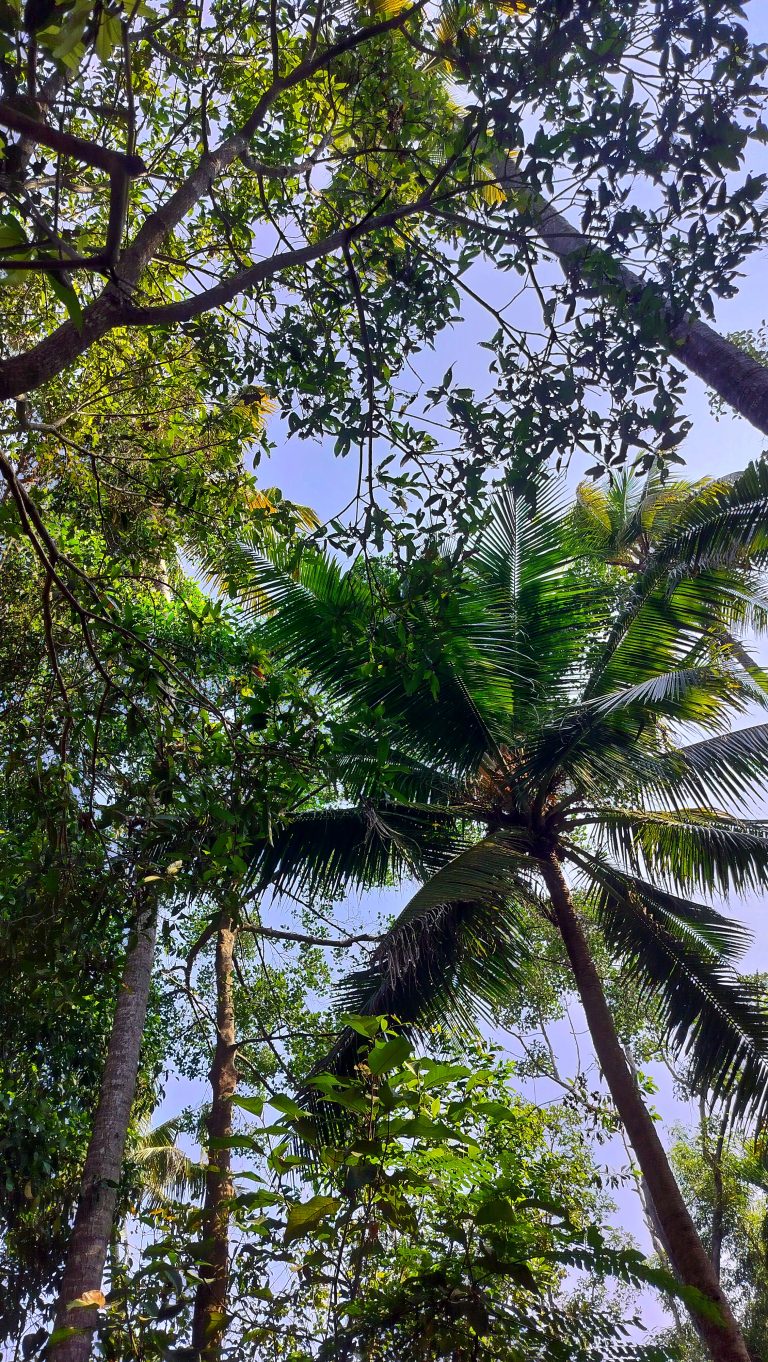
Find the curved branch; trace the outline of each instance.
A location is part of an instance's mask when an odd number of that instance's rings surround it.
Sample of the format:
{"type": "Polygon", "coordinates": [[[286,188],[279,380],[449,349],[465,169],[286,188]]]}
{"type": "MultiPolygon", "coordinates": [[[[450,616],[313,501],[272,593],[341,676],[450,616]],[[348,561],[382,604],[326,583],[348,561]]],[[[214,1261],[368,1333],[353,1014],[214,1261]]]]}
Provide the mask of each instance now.
{"type": "MultiPolygon", "coordinates": [[[[93,344],[114,327],[127,324],[124,309],[128,298],[163,241],[169,236],[210,189],[216,178],[247,151],[249,142],[280,95],[326,68],[337,58],[386,33],[399,29],[424,8],[427,0],[417,0],[412,6],[389,18],[357,30],[313,56],[300,62],[286,75],[277,77],[258,100],[254,108],[239,130],[228,137],[213,150],[204,152],[194,169],[169,199],[146,219],[132,243],[123,253],[114,279],[85,311],[79,328],[71,321],[66,322],[27,352],[13,357],[0,364],[0,400],[32,391],[63,371],[93,344]]],[[[224,297],[229,300],[242,290],[238,289],[224,297]]],[[[143,324],[150,324],[153,318],[149,317],[143,324]]],[[[283,261],[275,270],[286,267],[283,261]]]]}
{"type": "Polygon", "coordinates": [[[95,303],[85,310],[81,328],[65,323],[26,353],[12,358],[0,365],[0,400],[32,391],[67,368],[94,343],[114,328],[125,326],[171,325],[191,320],[214,308],[228,303],[247,290],[283,271],[333,253],[355,238],[394,224],[404,217],[425,211],[431,205],[428,192],[417,200],[333,233],[314,243],[279,253],[244,270],[190,298],[172,304],[143,307],[130,304],[115,285],[110,285],[95,303]]]}

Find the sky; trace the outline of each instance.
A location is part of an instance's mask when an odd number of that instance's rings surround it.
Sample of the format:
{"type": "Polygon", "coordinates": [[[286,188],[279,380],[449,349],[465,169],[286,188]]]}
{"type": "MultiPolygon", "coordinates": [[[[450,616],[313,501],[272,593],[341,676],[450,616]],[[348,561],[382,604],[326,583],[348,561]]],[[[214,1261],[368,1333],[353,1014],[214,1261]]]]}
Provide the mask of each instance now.
{"type": "MultiPolygon", "coordinates": [[[[324,520],[336,514],[353,495],[357,472],[354,455],[343,460],[334,457],[330,443],[310,443],[288,438],[276,419],[269,432],[279,447],[258,469],[261,485],[278,485],[287,498],[312,506],[324,520]]],[[[767,440],[740,418],[712,413],[707,391],[697,378],[690,376],[685,409],[692,422],[692,430],[681,449],[686,464],[681,472],[688,477],[725,474],[742,468],[765,449],[767,440]]],[[[482,391],[487,381],[487,354],[479,345],[496,325],[478,306],[465,299],[463,322],[441,334],[434,351],[418,358],[419,373],[427,379],[439,379],[452,363],[467,387],[475,383],[482,391]]],[[[749,260],[736,298],[717,303],[714,326],[722,332],[758,329],[768,315],[768,251],[764,248],[749,260]]],[[[334,915],[341,929],[374,930],[377,920],[397,911],[406,900],[406,890],[366,895],[339,905],[334,915]]],[[[720,905],[749,925],[754,937],[743,965],[749,970],[768,969],[768,896],[720,905]]],[[[660,1086],[654,1103],[662,1118],[664,1138],[669,1143],[675,1124],[692,1118],[675,1097],[669,1075],[658,1066],[653,1073],[660,1086]]],[[[473,267],[472,288],[495,301],[516,289],[514,276],[500,275],[488,260],[473,267]]],[[[633,1235],[646,1250],[649,1242],[636,1196],[629,1191],[618,1194],[615,1224],[633,1235]]],[[[172,1083],[161,1113],[164,1117],[201,1096],[188,1084],[172,1083]]],[[[750,33],[755,39],[768,41],[768,6],[757,0],[748,7],[750,33]]],[[[561,1025],[554,1033],[566,1069],[574,1058],[574,1039],[569,1026],[561,1025]]],[[[599,1158],[616,1169],[627,1166],[627,1154],[617,1139],[600,1150],[599,1158]]],[[[657,1297],[644,1301],[645,1321],[651,1328],[665,1319],[657,1297]]],[[[768,150],[757,148],[749,166],[756,171],[768,169],[768,150]]],[[[573,1021],[583,1053],[589,1054],[589,1040],[576,1012],[573,1021]]],[[[538,1100],[551,1100],[555,1093],[551,1085],[538,1083],[532,1091],[538,1100]]],[[[584,462],[574,458],[567,477],[575,485],[583,471],[584,462]]],[[[768,808],[749,811],[750,816],[768,816],[768,808]]],[[[281,921],[279,908],[271,910],[270,921],[281,921]]]]}

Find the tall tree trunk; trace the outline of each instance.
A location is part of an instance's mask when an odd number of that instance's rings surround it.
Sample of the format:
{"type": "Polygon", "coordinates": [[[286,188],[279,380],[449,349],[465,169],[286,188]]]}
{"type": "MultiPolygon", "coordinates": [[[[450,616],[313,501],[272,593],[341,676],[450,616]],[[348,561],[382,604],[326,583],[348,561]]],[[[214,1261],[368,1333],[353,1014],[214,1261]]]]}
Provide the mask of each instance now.
{"type": "Polygon", "coordinates": [[[136,939],[127,956],[114,1015],[107,1056],[81,1184],[80,1194],[55,1314],[55,1328],[76,1328],[78,1332],[54,1346],[55,1362],[89,1362],[92,1334],[97,1322],[97,1309],[67,1306],[86,1292],[100,1290],[111,1237],[128,1126],[134,1097],[150,989],[156,937],[157,912],[155,903],[138,918],[136,939]]]}
{"type": "MultiPolygon", "coordinates": [[[[731,408],[764,433],[768,435],[768,366],[751,357],[705,323],[694,319],[679,321],[670,319],[668,346],[671,355],[695,374],[731,408]]],[[[587,261],[595,252],[595,245],[542,196],[534,195],[528,208],[534,230],[543,244],[559,261],[568,277],[583,285],[584,297],[600,291],[599,272],[587,271],[587,261]]],[[[670,310],[658,286],[635,273],[621,261],[616,261],[619,279],[626,291],[631,312],[648,288],[657,292],[668,315],[670,310]]],[[[512,188],[529,193],[524,177],[516,172],[514,159],[498,157],[494,170],[501,180],[512,188]]],[[[616,288],[616,276],[612,272],[610,280],[606,277],[605,290],[616,288]]]]}
{"type": "Polygon", "coordinates": [[[718,1307],[720,1318],[716,1321],[689,1307],[693,1320],[715,1362],[750,1362],[750,1356],[738,1326],[684,1202],[654,1124],[646,1108],[622,1048],[589,947],[557,857],[553,852],[540,866],[550,896],[558,928],[564,942],[599,1063],[615,1105],[637,1158],[675,1272],[682,1282],[699,1290],[718,1307]]]}
{"type": "Polygon", "coordinates": [[[226,1320],[229,1258],[229,1200],[233,1194],[231,1175],[231,1150],[223,1144],[232,1134],[232,1098],[236,1090],[237,1074],[235,1063],[236,1040],[233,995],[233,960],[236,930],[230,917],[222,914],[217,933],[215,966],[216,986],[216,1035],[214,1055],[210,1072],[212,1103],[207,1125],[208,1137],[208,1161],[199,1270],[203,1279],[197,1289],[193,1319],[192,1346],[202,1362],[218,1362],[226,1320]]]}
{"type": "Polygon", "coordinates": [[[702,1096],[699,1104],[701,1141],[703,1157],[711,1168],[713,1180],[713,1205],[711,1221],[711,1259],[716,1276],[721,1279],[722,1248],[725,1230],[725,1194],[723,1174],[723,1155],[728,1126],[728,1112],[722,1115],[714,1147],[711,1147],[710,1134],[704,1099],[702,1096]]]}

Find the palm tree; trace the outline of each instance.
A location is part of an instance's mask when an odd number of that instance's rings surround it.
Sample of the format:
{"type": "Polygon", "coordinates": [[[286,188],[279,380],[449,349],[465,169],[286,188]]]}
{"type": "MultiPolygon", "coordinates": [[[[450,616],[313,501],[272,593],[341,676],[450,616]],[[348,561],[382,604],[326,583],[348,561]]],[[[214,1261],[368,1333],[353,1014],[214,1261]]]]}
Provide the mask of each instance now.
{"type": "MultiPolygon", "coordinates": [[[[430,824],[463,843],[422,885],[364,966],[345,980],[344,1006],[357,1013],[388,1013],[408,1027],[451,1015],[465,1025],[474,1009],[501,1004],[526,965],[522,905],[545,915],[559,930],[605,1078],[636,1155],[667,1244],[698,1328],[716,1362],[749,1362],[743,1339],[685,1205],[621,1047],[571,888],[583,884],[597,928],[664,1021],[672,1049],[686,1050],[696,1085],[730,1097],[734,1111],[763,1113],[768,1105],[768,1018],[751,988],[733,970],[745,932],[696,895],[759,886],[768,876],[768,831],[725,807],[768,783],[768,724],[730,732],[731,719],[766,697],[723,637],[768,624],[768,602],[758,577],[768,558],[768,465],[761,464],[689,501],[653,546],[641,570],[620,580],[575,556],[573,522],[558,485],[543,479],[535,489],[502,491],[464,563],[449,549],[432,548],[405,571],[383,562],[348,568],[310,548],[298,564],[242,547],[238,571],[243,598],[269,604],[268,638],[284,657],[307,668],[335,703],[343,774],[370,823],[388,828],[402,852],[412,828],[423,868],[430,824]],[[690,724],[705,734],[692,744],[682,741],[690,724]]],[[[260,872],[278,887],[311,889],[312,870],[301,828],[264,851],[260,872]]],[[[331,1058],[339,1068],[354,1064],[358,1039],[350,1030],[341,1035],[331,1058]]],[[[355,855],[370,856],[365,839],[350,838],[342,856],[350,876],[355,855]]]]}
{"type": "Polygon", "coordinates": [[[126,1177],[135,1203],[144,1205],[151,1210],[163,1209],[174,1202],[186,1198],[201,1199],[205,1189],[205,1167],[190,1157],[177,1142],[180,1122],[178,1118],[170,1118],[153,1127],[150,1118],[142,1117],[130,1133],[126,1155],[127,1170],[126,1177]]]}
{"type": "MultiPolygon", "coordinates": [[[[655,462],[644,478],[631,470],[623,470],[602,484],[585,481],[578,486],[573,514],[573,523],[580,542],[587,554],[630,573],[639,573],[647,566],[652,552],[665,541],[668,561],[675,562],[676,526],[683,535],[692,512],[706,516],[708,504],[724,495],[738,475],[731,475],[721,479],[704,478],[693,483],[683,479],[671,480],[665,477],[663,469],[655,462]]],[[[721,638],[734,657],[763,689],[768,689],[768,677],[739,639],[729,630],[725,621],[721,621],[721,638]]],[[[752,589],[760,589],[750,568],[750,553],[735,543],[732,548],[743,573],[742,584],[752,589]]],[[[753,554],[757,545],[756,539],[751,546],[753,554]]],[[[681,542],[681,556],[685,553],[681,542]]]]}
{"type": "Polygon", "coordinates": [[[632,573],[640,572],[647,564],[651,551],[673,528],[699,499],[707,500],[714,488],[725,488],[733,479],[715,480],[706,478],[693,483],[686,480],[666,478],[655,460],[645,477],[632,470],[621,470],[602,483],[585,480],[578,486],[573,511],[574,525],[580,542],[586,552],[602,558],[607,563],[632,573]]]}

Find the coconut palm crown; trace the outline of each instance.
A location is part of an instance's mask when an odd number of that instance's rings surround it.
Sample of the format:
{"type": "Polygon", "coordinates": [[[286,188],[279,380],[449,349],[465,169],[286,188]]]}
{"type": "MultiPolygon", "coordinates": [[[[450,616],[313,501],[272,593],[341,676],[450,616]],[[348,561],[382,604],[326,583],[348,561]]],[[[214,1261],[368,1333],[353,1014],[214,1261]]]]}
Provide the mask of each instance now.
{"type": "MultiPolygon", "coordinates": [[[[328,698],[337,740],[340,781],[354,805],[289,821],[255,858],[254,882],[311,894],[374,882],[377,874],[410,873],[423,882],[365,964],[342,983],[342,1001],[352,1013],[389,1014],[405,1027],[451,1016],[465,1026],[474,1010],[502,1005],[526,964],[525,913],[544,913],[559,930],[604,1075],[646,1181],[676,1274],[711,1306],[689,1306],[716,1362],[748,1362],[746,1346],[675,1182],[659,1137],[624,1057],[570,886],[578,880],[610,950],[635,979],[677,1051],[685,1051],[694,1084],[730,1101],[733,1113],[765,1115],[768,1105],[768,1015],[754,989],[734,970],[746,933],[707,901],[712,894],[760,888],[768,879],[768,827],[745,814],[768,781],[768,723],[734,727],[767,699],[762,670],[753,665],[739,640],[768,626],[768,466],[761,462],[735,478],[693,487],[644,540],[630,572],[605,565],[613,546],[582,532],[559,483],[542,477],[533,487],[502,489],[468,554],[434,546],[403,569],[391,561],[346,567],[314,548],[265,558],[245,545],[231,555],[226,575],[267,617],[266,638],[277,654],[309,670],[328,698]]],[[[329,1057],[338,1070],[355,1063],[360,1037],[348,1028],[329,1057]]]]}
{"type": "Polygon", "coordinates": [[[244,599],[255,598],[270,611],[266,634],[273,649],[309,670],[333,702],[342,744],[340,768],[355,805],[298,818],[264,852],[259,870],[266,883],[302,891],[328,890],[329,858],[334,888],[374,880],[390,868],[428,879],[387,933],[368,964],[344,984],[344,1002],[356,1012],[389,1012],[408,1023],[501,1002],[525,955],[517,914],[521,901],[548,911],[537,887],[539,866],[553,853],[588,890],[605,939],[661,1009],[673,1044],[687,1050],[697,1080],[747,1106],[763,1107],[768,1093],[768,1021],[759,1002],[733,971],[746,933],[699,898],[759,887],[768,872],[768,828],[743,814],[768,778],[768,724],[730,728],[766,696],[723,639],[768,624],[768,603],[761,575],[768,558],[768,468],[760,463],[734,480],[702,484],[684,502],[630,581],[589,568],[594,549],[574,538],[574,522],[560,482],[543,480],[533,491],[501,490],[486,525],[462,563],[436,550],[401,574],[389,564],[347,568],[312,548],[296,559],[268,561],[246,546],[229,562],[244,599]]]}

